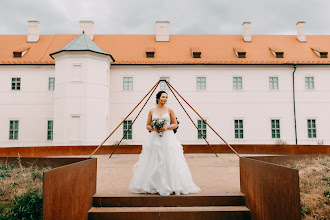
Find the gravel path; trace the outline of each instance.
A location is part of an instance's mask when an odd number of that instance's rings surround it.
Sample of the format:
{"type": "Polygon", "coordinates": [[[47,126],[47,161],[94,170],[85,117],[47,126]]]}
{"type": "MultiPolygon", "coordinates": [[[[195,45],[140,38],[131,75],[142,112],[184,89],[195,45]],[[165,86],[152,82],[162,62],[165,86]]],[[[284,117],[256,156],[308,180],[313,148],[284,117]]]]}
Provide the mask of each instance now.
{"type": "MultiPolygon", "coordinates": [[[[201,193],[227,193],[225,192],[233,193],[240,192],[239,173],[239,158],[234,154],[219,154],[219,159],[212,154],[185,154],[185,157],[191,172],[194,181],[201,189],[201,193]]],[[[118,154],[109,160],[109,155],[97,155],[98,160],[97,179],[97,194],[133,194],[129,191],[128,187],[133,174],[132,169],[133,165],[137,162],[139,154],[118,154]]]]}

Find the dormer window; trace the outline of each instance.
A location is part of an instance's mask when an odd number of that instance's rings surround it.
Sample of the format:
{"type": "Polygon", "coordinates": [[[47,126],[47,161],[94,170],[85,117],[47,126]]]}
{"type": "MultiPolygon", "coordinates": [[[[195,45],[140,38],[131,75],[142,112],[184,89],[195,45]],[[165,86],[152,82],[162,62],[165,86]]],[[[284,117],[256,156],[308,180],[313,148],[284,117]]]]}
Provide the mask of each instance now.
{"type": "Polygon", "coordinates": [[[240,58],[246,58],[246,53],[243,49],[239,48],[234,48],[234,50],[236,54],[237,57],[240,58]]]}
{"type": "Polygon", "coordinates": [[[273,54],[275,58],[284,58],[284,52],[283,51],[276,48],[270,48],[270,49],[273,54]]]}
{"type": "Polygon", "coordinates": [[[155,53],[155,49],[152,47],[148,48],[146,50],[146,58],[154,58],[155,53]]]}
{"type": "Polygon", "coordinates": [[[320,58],[328,58],[328,52],[321,52],[320,54],[320,58]]]}
{"type": "Polygon", "coordinates": [[[312,48],[312,49],[316,55],[317,55],[321,58],[328,58],[328,52],[323,49],[317,48],[312,48]]]}
{"type": "Polygon", "coordinates": [[[198,48],[191,48],[192,56],[194,58],[201,58],[201,50],[198,48]]]}
{"type": "Polygon", "coordinates": [[[14,58],[18,58],[23,57],[28,50],[30,48],[25,48],[27,47],[23,48],[20,48],[14,51],[13,52],[13,56],[14,58]]]}

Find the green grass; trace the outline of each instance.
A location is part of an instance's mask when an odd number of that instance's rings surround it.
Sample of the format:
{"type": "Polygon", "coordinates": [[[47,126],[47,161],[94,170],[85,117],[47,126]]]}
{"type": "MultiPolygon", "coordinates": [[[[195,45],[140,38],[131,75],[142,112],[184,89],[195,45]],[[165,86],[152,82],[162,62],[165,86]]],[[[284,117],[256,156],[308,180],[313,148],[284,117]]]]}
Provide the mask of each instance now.
{"type": "Polygon", "coordinates": [[[41,169],[37,167],[33,167],[25,168],[19,164],[19,166],[15,166],[11,164],[2,164],[0,167],[0,186],[1,184],[0,193],[0,220],[7,219],[5,220],[18,219],[42,219],[42,191],[43,171],[51,169],[48,167],[41,169]]]}

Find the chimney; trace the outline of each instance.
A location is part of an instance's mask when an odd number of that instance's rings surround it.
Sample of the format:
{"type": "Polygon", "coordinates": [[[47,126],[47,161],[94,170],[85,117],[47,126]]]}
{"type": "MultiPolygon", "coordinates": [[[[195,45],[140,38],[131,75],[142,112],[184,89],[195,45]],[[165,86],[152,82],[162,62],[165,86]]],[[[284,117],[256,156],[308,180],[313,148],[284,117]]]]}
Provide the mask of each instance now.
{"type": "Polygon", "coordinates": [[[156,42],[169,42],[169,21],[157,21],[155,22],[156,26],[156,42]]]}
{"type": "Polygon", "coordinates": [[[244,42],[249,42],[250,44],[251,40],[251,22],[245,22],[242,24],[243,28],[243,38],[244,42]]]}
{"type": "Polygon", "coordinates": [[[305,22],[304,21],[300,21],[296,24],[297,30],[297,39],[300,40],[298,41],[302,43],[306,43],[305,25],[305,22]]]}
{"type": "Polygon", "coordinates": [[[27,42],[30,43],[34,43],[38,42],[39,38],[39,32],[40,22],[38,21],[28,21],[28,29],[27,42]]]}
{"type": "Polygon", "coordinates": [[[82,21],[78,22],[80,23],[80,35],[84,30],[85,35],[86,34],[92,41],[94,37],[94,22],[92,21],[82,21]]]}

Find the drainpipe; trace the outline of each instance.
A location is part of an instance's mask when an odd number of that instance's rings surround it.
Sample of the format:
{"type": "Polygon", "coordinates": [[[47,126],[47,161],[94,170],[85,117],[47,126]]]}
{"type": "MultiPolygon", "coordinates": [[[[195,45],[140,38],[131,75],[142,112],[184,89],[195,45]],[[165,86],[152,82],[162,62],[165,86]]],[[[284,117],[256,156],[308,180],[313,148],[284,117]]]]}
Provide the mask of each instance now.
{"type": "Polygon", "coordinates": [[[295,143],[297,146],[297,135],[296,120],[296,114],[295,99],[295,81],[294,76],[296,75],[294,75],[296,71],[297,64],[295,62],[293,65],[294,70],[292,75],[293,81],[293,102],[294,114],[294,118],[295,134],[295,143]]]}

